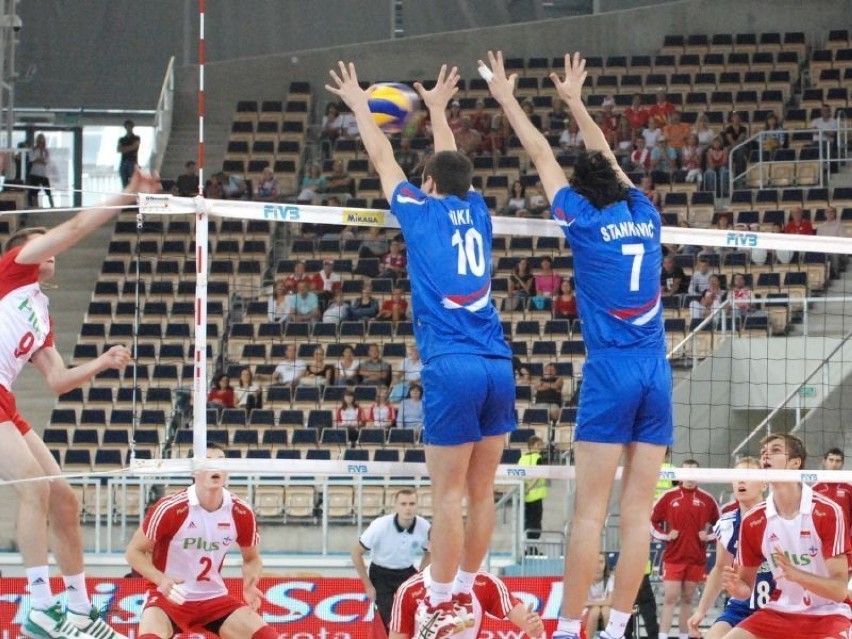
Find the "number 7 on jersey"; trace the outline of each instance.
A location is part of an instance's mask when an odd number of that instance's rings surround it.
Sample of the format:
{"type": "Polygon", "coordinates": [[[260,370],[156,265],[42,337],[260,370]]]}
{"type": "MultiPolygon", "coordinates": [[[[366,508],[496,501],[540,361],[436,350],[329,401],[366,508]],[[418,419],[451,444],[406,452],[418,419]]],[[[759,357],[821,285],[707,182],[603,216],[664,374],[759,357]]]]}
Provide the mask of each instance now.
{"type": "Polygon", "coordinates": [[[622,244],[622,255],[630,255],[634,256],[631,273],[630,288],[631,292],[639,290],[640,282],[640,276],[642,264],[642,260],[645,252],[644,245],[640,243],[622,244]]]}

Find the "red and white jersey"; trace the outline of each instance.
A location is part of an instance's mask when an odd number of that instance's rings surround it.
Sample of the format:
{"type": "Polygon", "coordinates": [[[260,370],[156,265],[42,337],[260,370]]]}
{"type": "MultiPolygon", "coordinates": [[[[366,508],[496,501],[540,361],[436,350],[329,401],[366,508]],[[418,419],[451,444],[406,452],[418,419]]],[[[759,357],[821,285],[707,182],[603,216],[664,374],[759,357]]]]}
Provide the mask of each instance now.
{"type": "Polygon", "coordinates": [[[759,567],[765,560],[772,571],[776,586],[765,608],[784,613],[816,615],[840,615],[852,619],[852,611],[846,602],[838,603],[809,592],[799,585],[782,578],[772,555],[780,547],[791,562],[800,569],[822,577],[828,576],[826,560],[849,552],[849,540],[842,512],[837,504],[814,492],[809,486],[803,485],[798,517],[788,520],[778,515],[771,492],[768,499],[755,507],[744,516],[740,528],[737,562],[744,566],[759,567]]]}
{"type": "Polygon", "coordinates": [[[813,491],[833,501],[839,505],[844,516],[847,532],[852,533],[852,486],[848,483],[818,483],[812,486],[813,491]]]}
{"type": "Polygon", "coordinates": [[[224,498],[221,507],[214,511],[207,511],[200,505],[194,485],[183,491],[161,499],[150,509],[141,529],[146,537],[154,542],[153,561],[156,568],[171,578],[182,580],[189,601],[203,601],[226,595],[228,591],[221,576],[221,570],[226,553],[234,546],[249,547],[259,545],[259,536],[255,516],[247,503],[224,490],[224,498]]]}
{"type": "MultiPolygon", "coordinates": [[[[479,636],[483,615],[487,614],[500,619],[505,619],[520,601],[513,597],[503,582],[488,573],[480,571],[476,577],[472,591],[472,598],[475,621],[474,626],[454,635],[452,639],[475,639],[479,636]]],[[[431,582],[431,576],[428,567],[421,572],[411,577],[398,588],[395,596],[389,625],[391,630],[409,637],[415,637],[419,629],[416,617],[419,606],[427,599],[428,587],[431,582]]]]}
{"type": "Polygon", "coordinates": [[[720,516],[725,514],[729,512],[733,512],[739,509],[739,504],[735,499],[731,499],[723,504],[720,508],[720,516]]]}
{"type": "Polygon", "coordinates": [[[666,540],[670,531],[676,530],[680,533],[675,540],[667,540],[663,557],[664,561],[673,564],[706,565],[707,542],[699,539],[699,533],[703,531],[709,534],[719,517],[718,505],[712,495],[699,488],[688,489],[678,485],[662,494],[654,506],[651,519],[652,529],[651,534],[655,539],[666,540]]]}
{"type": "Polygon", "coordinates": [[[24,366],[40,348],[54,346],[54,335],[48,309],[48,297],[42,293],[38,281],[39,264],[16,264],[15,257],[19,254],[21,246],[6,252],[0,259],[0,343],[3,347],[0,351],[0,385],[9,390],[24,366]]]}

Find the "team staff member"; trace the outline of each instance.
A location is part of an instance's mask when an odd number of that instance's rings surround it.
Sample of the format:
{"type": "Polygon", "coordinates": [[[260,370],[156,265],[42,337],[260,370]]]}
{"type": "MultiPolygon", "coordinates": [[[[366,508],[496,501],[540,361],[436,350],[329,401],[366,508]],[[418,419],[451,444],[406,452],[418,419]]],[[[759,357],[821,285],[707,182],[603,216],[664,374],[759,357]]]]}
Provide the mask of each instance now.
{"type": "MultiPolygon", "coordinates": [[[[548,481],[544,479],[537,479],[524,481],[524,517],[527,539],[532,540],[540,539],[541,535],[543,515],[543,503],[548,493],[548,481]]],[[[531,436],[527,443],[528,451],[518,460],[518,465],[525,466],[536,466],[542,464],[542,456],[541,451],[545,443],[539,436],[531,436]]],[[[526,551],[532,554],[538,554],[539,550],[535,547],[531,547],[526,551]]]]}
{"type": "MultiPolygon", "coordinates": [[[[816,484],[812,487],[813,491],[833,501],[839,505],[843,514],[847,529],[852,535],[852,485],[844,482],[836,483],[821,482],[816,484]]],[[[845,459],[844,452],[838,448],[831,448],[824,454],[823,461],[823,468],[826,470],[843,470],[845,459]]]]}
{"type": "Polygon", "coordinates": [[[421,570],[429,564],[428,542],[430,525],[427,520],[417,515],[417,496],[415,490],[408,488],[398,490],[395,496],[395,513],[376,518],[367,528],[351,550],[352,561],[370,599],[376,602],[378,611],[387,630],[389,624],[394,595],[400,585],[417,572],[414,566],[415,558],[422,552],[421,570]],[[371,553],[371,563],[368,571],[365,566],[364,555],[367,551],[371,553]]]}
{"type": "MultiPolygon", "coordinates": [[[[674,607],[680,602],[679,624],[681,637],[687,637],[687,621],[692,613],[692,602],[699,583],[705,580],[707,542],[711,540],[711,530],[719,518],[718,504],[710,494],[698,488],[695,481],[682,481],[679,486],[664,493],[654,506],[651,520],[653,528],[652,535],[656,538],[667,542],[663,557],[664,602],[660,622],[659,639],[668,639],[674,614],[674,607]]],[[[682,468],[698,468],[698,463],[693,460],[687,460],[682,464],[682,468]]]]}

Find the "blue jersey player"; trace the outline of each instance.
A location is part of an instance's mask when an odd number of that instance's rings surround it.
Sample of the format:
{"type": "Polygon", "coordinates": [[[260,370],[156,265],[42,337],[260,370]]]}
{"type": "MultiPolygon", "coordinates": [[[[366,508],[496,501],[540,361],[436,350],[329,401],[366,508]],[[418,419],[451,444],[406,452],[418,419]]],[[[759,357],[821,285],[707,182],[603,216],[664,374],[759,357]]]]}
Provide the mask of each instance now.
{"type": "Polygon", "coordinates": [[[611,615],[602,638],[617,639],[623,637],[643,575],[649,552],[648,525],[656,483],[667,446],[672,443],[671,374],[666,358],[659,281],[661,267],[660,216],[650,202],[622,172],[604,136],[582,102],[581,91],[586,76],[584,60],[577,54],[565,57],[565,78],[550,74],[560,97],[568,106],[584,138],[587,152],[578,155],[570,185],[546,138],[530,123],[513,94],[515,77],[507,77],[501,53],[489,53],[490,69],[480,60],[480,70],[537,170],[552,207],[552,214],[562,228],[572,249],[579,314],[588,355],[584,370],[575,437],[576,494],[560,619],[554,639],[576,639],[580,633],[580,620],[597,561],[601,535],[616,471],[623,454],[625,467],[620,504],[620,526],[622,549],[616,568],[611,615]]]}
{"type": "MultiPolygon", "coordinates": [[[[689,630],[693,635],[700,636],[699,626],[722,590],[723,574],[726,567],[733,566],[737,551],[737,547],[741,520],[746,513],[763,500],[766,484],[755,481],[750,482],[739,480],[733,483],[734,496],[738,507],[724,514],[717,522],[714,531],[717,547],[714,567],[708,575],[705,588],[700,601],[693,614],[688,621],[689,630]]],[[[758,572],[753,591],[748,599],[729,598],[721,616],[717,618],[708,631],[703,634],[704,639],[720,639],[726,635],[728,631],[767,603],[775,586],[771,571],[766,566],[758,572]]],[[[756,458],[747,457],[738,461],[734,468],[762,468],[760,462],[756,458]]]]}
{"type": "Polygon", "coordinates": [[[395,160],[390,142],[374,122],[368,107],[368,94],[358,86],[354,65],[341,63],[331,74],[333,83],[325,87],[351,107],[364,145],[374,165],[406,241],[415,335],[425,365],[421,377],[424,390],[424,439],[427,464],[432,485],[431,576],[429,595],[420,612],[419,639],[442,639],[474,625],[472,587],[490,543],[495,519],[493,495],[494,475],[502,453],[505,434],[515,428],[512,356],[491,298],[492,229],[489,212],[483,198],[471,188],[473,167],[469,159],[458,151],[444,111],[457,90],[458,70],[442,68],[435,87],[429,91],[415,84],[430,113],[436,152],[426,163],[420,188],[410,183],[395,160]],[[468,496],[466,527],[462,518],[462,499],[468,496]]]}

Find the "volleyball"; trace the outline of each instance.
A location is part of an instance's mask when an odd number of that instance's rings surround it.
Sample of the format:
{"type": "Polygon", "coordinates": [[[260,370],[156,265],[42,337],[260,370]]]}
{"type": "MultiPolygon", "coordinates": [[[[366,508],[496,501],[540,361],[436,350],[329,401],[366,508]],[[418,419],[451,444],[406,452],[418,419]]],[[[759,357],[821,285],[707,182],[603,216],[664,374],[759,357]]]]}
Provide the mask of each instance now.
{"type": "Polygon", "coordinates": [[[369,108],[376,122],[383,131],[390,133],[400,133],[412,115],[419,107],[419,97],[415,91],[407,85],[396,83],[381,83],[373,86],[370,90],[369,108]]]}

